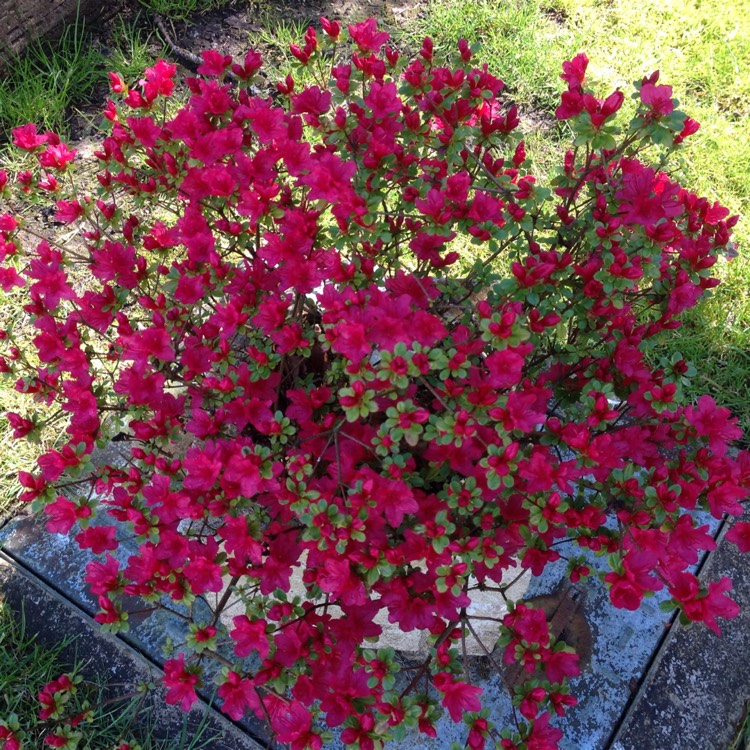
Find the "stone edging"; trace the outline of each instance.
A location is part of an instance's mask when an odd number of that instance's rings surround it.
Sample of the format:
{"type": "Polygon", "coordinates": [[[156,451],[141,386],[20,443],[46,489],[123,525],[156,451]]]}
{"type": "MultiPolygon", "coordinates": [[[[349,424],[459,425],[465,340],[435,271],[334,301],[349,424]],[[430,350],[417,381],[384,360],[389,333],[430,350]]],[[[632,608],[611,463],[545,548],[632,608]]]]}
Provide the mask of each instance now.
{"type": "MultiPolygon", "coordinates": [[[[718,637],[703,624],[686,627],[676,622],[662,644],[607,750],[726,750],[734,736],[742,716],[744,704],[750,696],[750,577],[747,573],[747,558],[724,537],[732,524],[726,523],[717,540],[717,549],[710,554],[701,571],[701,580],[714,581],[726,575],[733,579],[734,587],[731,594],[741,608],[740,615],[732,620],[719,620],[722,636],[718,637]]],[[[750,520],[749,512],[741,520],[750,520]]]]}
{"type": "MultiPolygon", "coordinates": [[[[141,682],[159,682],[164,673],[118,637],[103,633],[89,615],[19,566],[0,550],[0,596],[17,615],[23,614],[27,631],[35,635],[40,644],[57,645],[74,633],[78,636],[63,651],[62,658],[71,662],[76,661],[82,664],[81,672],[86,679],[118,685],[115,695],[127,693],[141,682]]],[[[202,723],[206,723],[205,736],[213,738],[206,746],[206,750],[262,750],[262,746],[200,699],[187,716],[189,736],[195,734],[202,723]]],[[[185,714],[175,706],[168,706],[164,701],[164,689],[160,687],[147,696],[147,704],[150,730],[153,736],[161,738],[174,738],[181,736],[185,714]]]]}

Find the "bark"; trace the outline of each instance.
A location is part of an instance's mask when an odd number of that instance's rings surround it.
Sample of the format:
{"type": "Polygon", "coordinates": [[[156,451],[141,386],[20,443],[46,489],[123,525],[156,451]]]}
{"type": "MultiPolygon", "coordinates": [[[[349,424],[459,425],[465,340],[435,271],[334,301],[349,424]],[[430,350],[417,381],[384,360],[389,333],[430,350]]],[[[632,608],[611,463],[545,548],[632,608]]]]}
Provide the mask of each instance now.
{"type": "Polygon", "coordinates": [[[74,23],[77,16],[89,24],[112,17],[123,7],[123,2],[116,0],[105,2],[98,0],[0,0],[0,69],[12,62],[13,58],[24,50],[29,43],[35,39],[56,34],[67,23],[74,23]]]}

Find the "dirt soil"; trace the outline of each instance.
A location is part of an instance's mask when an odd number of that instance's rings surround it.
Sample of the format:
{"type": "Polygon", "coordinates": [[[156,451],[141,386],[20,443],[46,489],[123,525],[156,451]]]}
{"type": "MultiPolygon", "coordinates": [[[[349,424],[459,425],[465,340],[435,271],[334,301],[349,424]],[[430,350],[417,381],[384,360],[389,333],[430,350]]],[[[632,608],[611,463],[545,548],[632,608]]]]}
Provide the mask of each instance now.
{"type": "Polygon", "coordinates": [[[291,2],[272,2],[232,3],[222,9],[203,15],[197,14],[184,25],[182,39],[185,47],[194,52],[213,46],[226,54],[242,54],[252,45],[264,23],[272,24],[282,22],[319,26],[319,19],[323,16],[344,23],[352,23],[373,17],[386,27],[402,26],[427,8],[427,0],[299,0],[291,2]]]}
{"type": "MultiPolygon", "coordinates": [[[[428,10],[429,0],[259,0],[231,0],[222,8],[206,13],[196,13],[185,21],[160,20],[169,37],[167,41],[157,27],[157,17],[143,8],[137,0],[115,0],[122,3],[122,9],[113,19],[95,28],[96,35],[93,41],[105,50],[112,47],[112,27],[120,17],[129,25],[136,23],[146,34],[153,33],[152,55],[169,58],[180,64],[183,75],[193,75],[189,62],[179,54],[183,50],[197,57],[203,49],[214,49],[241,60],[249,48],[258,49],[271,63],[279,52],[263,41],[263,31],[274,31],[279,24],[320,27],[319,19],[323,16],[346,25],[372,17],[377,19],[380,26],[392,32],[402,29],[428,10]]],[[[80,108],[80,113],[74,114],[71,124],[71,141],[77,143],[95,136],[98,130],[96,123],[108,95],[108,86],[102,85],[93,94],[90,102],[80,108]]]]}

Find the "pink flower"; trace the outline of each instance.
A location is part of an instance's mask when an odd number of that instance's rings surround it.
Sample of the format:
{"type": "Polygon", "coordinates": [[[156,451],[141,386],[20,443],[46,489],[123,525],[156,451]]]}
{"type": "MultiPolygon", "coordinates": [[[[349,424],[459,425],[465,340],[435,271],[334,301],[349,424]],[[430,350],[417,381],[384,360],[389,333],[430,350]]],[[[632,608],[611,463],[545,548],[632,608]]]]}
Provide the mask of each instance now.
{"type": "Polygon", "coordinates": [[[736,544],[741,552],[744,553],[750,552],[750,523],[746,522],[738,522],[730,529],[726,536],[727,540],[736,544]]]}
{"type": "Polygon", "coordinates": [[[34,430],[35,426],[34,422],[22,417],[18,414],[13,412],[9,412],[5,415],[13,431],[13,438],[18,439],[22,438],[30,434],[34,430]]]}
{"type": "Polygon", "coordinates": [[[569,89],[579,89],[583,84],[585,79],[585,75],[589,60],[585,53],[579,53],[569,61],[562,62],[563,72],[560,77],[567,83],[569,89]]]}
{"type": "Polygon", "coordinates": [[[700,124],[696,121],[689,117],[688,116],[685,120],[682,131],[676,136],[673,143],[677,144],[681,143],[684,139],[696,133],[700,129],[700,124]]]}
{"type": "Polygon", "coordinates": [[[10,266],[6,267],[0,267],[0,287],[3,291],[7,292],[11,291],[14,287],[22,287],[26,284],[14,267],[10,266]]]}
{"type": "Polygon", "coordinates": [[[109,72],[108,75],[110,90],[114,93],[124,93],[127,89],[126,85],[120,75],[114,72],[109,72]]]}
{"type": "Polygon", "coordinates": [[[548,680],[552,683],[561,683],[566,679],[570,677],[575,677],[580,674],[579,655],[565,651],[553,651],[544,659],[544,669],[548,680]]]}
{"type": "Polygon", "coordinates": [[[262,64],[261,54],[254,50],[249,50],[246,54],[242,65],[235,63],[232,66],[232,72],[242,80],[246,80],[252,77],[256,71],[260,69],[262,64]]]}
{"type": "Polygon", "coordinates": [[[222,578],[222,567],[218,564],[204,557],[199,556],[191,559],[183,567],[183,574],[189,583],[191,591],[196,595],[202,594],[208,591],[219,592],[223,589],[224,585],[222,578]]]}
{"type": "Polygon", "coordinates": [[[51,533],[67,534],[78,520],[90,517],[92,513],[92,509],[88,506],[84,505],[79,505],[68,499],[63,496],[58,496],[55,501],[45,506],[44,511],[50,518],[47,522],[46,529],[51,533]]]}
{"type": "Polygon", "coordinates": [[[668,547],[671,552],[675,552],[682,560],[691,565],[698,562],[698,550],[712,550],[716,548],[716,543],[707,531],[709,527],[706,525],[696,528],[692,519],[689,515],[682,515],[669,536],[668,547]]]}
{"type": "Polygon", "coordinates": [[[370,18],[365,21],[352,25],[348,27],[351,38],[363,52],[376,52],[390,39],[390,35],[386,32],[382,32],[378,31],[376,19],[370,18]]]}
{"type": "Polygon", "coordinates": [[[119,564],[110,554],[106,554],[105,562],[93,561],[89,562],[86,566],[86,581],[89,585],[90,590],[92,594],[99,595],[106,594],[117,589],[120,585],[119,564]]]}
{"type": "Polygon", "coordinates": [[[276,735],[276,739],[281,742],[290,743],[291,750],[320,750],[322,746],[322,738],[312,727],[312,717],[309,711],[298,701],[293,701],[289,704],[271,711],[271,725],[276,735]]]}
{"type": "Polygon", "coordinates": [[[442,703],[448,711],[453,721],[457,722],[461,721],[465,713],[478,711],[482,708],[479,697],[482,693],[482,688],[460,681],[456,681],[453,675],[444,672],[433,675],[433,683],[438,690],[443,693],[442,703]]]}
{"type": "Polygon", "coordinates": [[[55,220],[66,224],[70,224],[82,216],[84,212],[84,208],[78,200],[61,200],[56,203],[57,209],[55,216],[55,220]]]}
{"type": "Polygon", "coordinates": [[[195,689],[200,683],[200,675],[186,668],[184,655],[180,654],[177,658],[171,659],[164,663],[164,683],[167,688],[166,702],[171,705],[179,704],[183,711],[188,711],[198,698],[195,689]]]}
{"type": "Polygon", "coordinates": [[[534,721],[531,732],[527,740],[527,744],[528,750],[557,750],[559,740],[564,736],[562,731],[549,725],[550,717],[549,713],[544,713],[534,721]]]}
{"type": "Polygon", "coordinates": [[[269,652],[269,641],[266,633],[267,625],[266,620],[262,619],[252,621],[245,615],[240,615],[233,618],[234,627],[230,633],[231,637],[235,642],[234,652],[240,657],[249,656],[252,652],[257,652],[260,658],[265,658],[269,652]]]}
{"type": "Polygon", "coordinates": [[[171,362],[176,358],[169,333],[163,328],[148,328],[122,337],[123,353],[123,359],[136,361],[143,364],[148,356],[166,362],[171,362]]]}
{"type": "Polygon", "coordinates": [[[323,592],[331,594],[333,600],[339,600],[348,605],[360,605],[365,603],[367,599],[366,591],[362,582],[352,570],[350,562],[343,558],[327,558],[319,572],[317,582],[323,592]]]}
{"type": "Polygon", "coordinates": [[[143,90],[143,94],[147,103],[151,102],[159,95],[166,96],[170,96],[174,89],[174,83],[173,79],[176,72],[177,65],[168,63],[160,58],[154,66],[146,69],[144,79],[140,81],[143,90]]]}
{"type": "Polygon", "coordinates": [[[732,581],[726,576],[717,581],[709,582],[708,592],[705,599],[706,613],[704,620],[706,624],[717,636],[721,636],[721,631],[716,621],[716,617],[720,617],[726,619],[732,619],[738,617],[740,610],[739,605],[726,594],[732,589],[732,581]]]}
{"type": "Polygon", "coordinates": [[[232,63],[232,59],[231,55],[221,55],[217,50],[206,50],[201,53],[204,62],[197,68],[197,72],[201,75],[212,77],[220,77],[232,63]]]}
{"type": "Polygon", "coordinates": [[[48,140],[47,135],[39,135],[35,124],[29,122],[29,124],[12,129],[11,133],[13,138],[13,144],[25,150],[33,150],[45,144],[48,140]]]}
{"type": "Polygon", "coordinates": [[[729,409],[718,407],[712,396],[704,395],[699,398],[696,406],[685,408],[685,418],[699,436],[708,437],[710,450],[722,457],[726,452],[729,443],[741,437],[743,431],[737,424],[737,418],[731,416],[729,409]]]}
{"type": "Polygon", "coordinates": [[[260,701],[256,691],[254,682],[249,679],[243,679],[237,672],[229,670],[226,681],[218,687],[218,694],[223,702],[221,710],[235,721],[239,721],[248,710],[253,711],[260,708],[260,701]]]}
{"type": "Polygon", "coordinates": [[[641,86],[640,96],[641,100],[648,108],[652,117],[656,119],[671,113],[674,109],[674,104],[672,98],[672,87],[665,85],[655,85],[651,83],[646,83],[641,86]]]}
{"type": "Polygon", "coordinates": [[[74,159],[77,152],[76,150],[70,150],[63,142],[58,144],[50,145],[38,156],[39,162],[43,167],[64,171],[70,162],[74,159]]]}
{"type": "Polygon", "coordinates": [[[340,24],[336,21],[331,21],[327,18],[323,17],[320,20],[323,29],[327,35],[333,39],[337,39],[340,34],[340,24]]]}
{"type": "Polygon", "coordinates": [[[612,572],[605,575],[604,581],[611,584],[610,589],[610,600],[614,606],[623,609],[634,611],[638,609],[642,601],[644,592],[635,582],[624,575],[620,575],[612,572]]]}
{"type": "Polygon", "coordinates": [[[54,748],[62,748],[69,743],[69,738],[61,733],[50,733],[45,736],[43,741],[47,745],[54,748]]]}
{"type": "Polygon", "coordinates": [[[113,550],[117,548],[118,544],[116,538],[116,528],[113,526],[92,526],[78,534],[74,537],[82,549],[91,549],[94,554],[101,554],[108,550],[113,550]]]}

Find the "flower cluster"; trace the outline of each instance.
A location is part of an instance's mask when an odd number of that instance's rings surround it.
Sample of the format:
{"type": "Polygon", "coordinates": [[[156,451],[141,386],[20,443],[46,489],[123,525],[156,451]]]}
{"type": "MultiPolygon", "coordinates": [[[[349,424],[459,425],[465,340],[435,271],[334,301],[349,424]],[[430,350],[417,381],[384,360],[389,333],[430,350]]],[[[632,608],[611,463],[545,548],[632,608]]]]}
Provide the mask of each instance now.
{"type": "MultiPolygon", "coordinates": [[[[105,116],[111,128],[98,149],[95,187],[71,188],[80,158],[54,135],[27,125],[14,131],[14,144],[28,155],[29,168],[0,178],[11,204],[53,204],[68,241],[38,232],[18,209],[0,215],[0,286],[22,298],[35,327],[28,347],[14,330],[2,331],[0,368],[46,412],[9,416],[17,438],[32,438],[45,419],[64,419],[66,440],[20,477],[24,498],[45,514],[50,531],[68,534],[102,559],[89,563],[87,579],[101,606],[97,619],[112,631],[128,627],[122,597],[139,597],[152,607],[201,612],[165,669],[168,701],[190,708],[210,663],[223,663],[217,692],[229,717],[254,714],[294,750],[323,747],[330,727],[342,727],[343,742],[369,750],[410,727],[432,736],[441,711],[466,722],[468,747],[555,748],[561,734],[549,721],[575,703],[565,684],[580,671],[573,649],[552,637],[544,613],[520,603],[499,620],[503,658],[528,675],[513,691],[520,714],[514,727],[493,727],[460,658],[474,631],[468,607],[473,589],[503,588],[518,565],[536,575],[563,557],[573,582],[590,574],[589,555],[605,557],[612,604],[634,610],[645,596],[665,588],[688,617],[718,631],[717,618],[736,615],[727,579],[705,585],[689,569],[715,542],[689,511],[738,514],[750,487],[750,454],[729,457],[727,446],[740,435],[734,419],[708,396],[687,406],[682,391],[693,370],[682,358],[657,362],[653,346],[716,281],[710,270],[728,246],[735,216],[675,183],[663,169],[670,152],[696,129],[655,75],[635,85],[636,114],[629,124],[618,123],[622,92],[598,100],[585,86],[586,55],[566,62],[559,118],[568,120],[576,140],[547,188],[536,180],[518,131],[519,113],[503,96],[503,85],[462,41],[454,58],[443,65],[426,39],[414,60],[405,61],[372,19],[345,29],[327,20],[291,50],[312,84],[300,87],[291,75],[270,95],[258,94],[260,56],[251,51],[242,62],[207,51],[182,107],[173,108],[175,67],[159,61],[133,89],[114,74],[105,116]],[[378,612],[402,630],[430,633],[431,654],[415,672],[401,673],[392,651],[368,647],[381,632],[378,612]],[[117,433],[127,448],[127,463],[102,465],[91,458],[95,448],[117,433]],[[136,535],[140,549],[125,560],[114,553],[125,535],[136,535]],[[209,618],[191,604],[212,594],[218,602],[209,618]]],[[[734,535],[748,549],[746,526],[734,535]]]]}
{"type": "Polygon", "coordinates": [[[17,714],[13,713],[5,717],[0,717],[0,749],[5,750],[23,750],[36,740],[45,748],[62,748],[66,750],[75,750],[82,738],[81,724],[89,719],[91,714],[88,703],[76,698],[82,678],[78,675],[65,673],[43,685],[36,697],[36,701],[39,707],[36,726],[23,726],[17,714]]]}
{"type": "Polygon", "coordinates": [[[141,750],[141,745],[132,739],[133,721],[112,726],[113,703],[123,701],[130,704],[126,710],[138,712],[149,690],[155,686],[143,683],[131,694],[103,699],[99,685],[85,682],[79,673],[62,673],[45,684],[31,682],[19,687],[21,700],[19,712],[12,711],[0,716],[0,750],[76,750],[80,748],[96,746],[110,750],[141,750]],[[98,697],[98,702],[92,703],[90,698],[98,697]]]}

